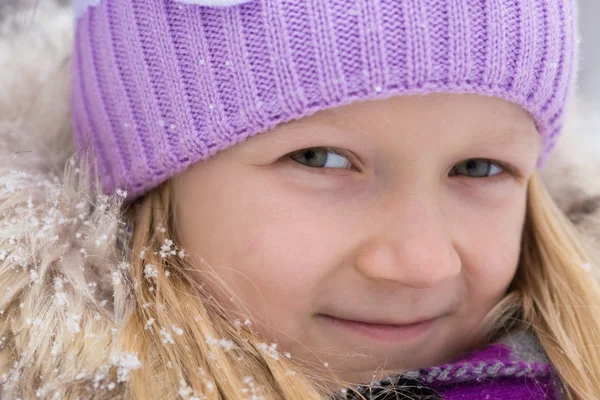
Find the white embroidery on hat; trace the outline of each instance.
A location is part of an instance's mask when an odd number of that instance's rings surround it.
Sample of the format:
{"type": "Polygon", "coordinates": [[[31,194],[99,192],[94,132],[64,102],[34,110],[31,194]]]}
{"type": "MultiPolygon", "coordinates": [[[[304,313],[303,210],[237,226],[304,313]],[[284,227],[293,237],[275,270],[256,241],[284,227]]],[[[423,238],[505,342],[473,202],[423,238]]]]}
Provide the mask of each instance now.
{"type": "Polygon", "coordinates": [[[88,8],[90,8],[95,7],[99,5],[101,0],[74,0],[73,3],[73,7],[77,18],[81,17],[88,8]]]}
{"type": "Polygon", "coordinates": [[[179,2],[189,4],[205,6],[218,7],[225,7],[238,5],[242,4],[247,3],[254,0],[176,0],[179,2]]]}

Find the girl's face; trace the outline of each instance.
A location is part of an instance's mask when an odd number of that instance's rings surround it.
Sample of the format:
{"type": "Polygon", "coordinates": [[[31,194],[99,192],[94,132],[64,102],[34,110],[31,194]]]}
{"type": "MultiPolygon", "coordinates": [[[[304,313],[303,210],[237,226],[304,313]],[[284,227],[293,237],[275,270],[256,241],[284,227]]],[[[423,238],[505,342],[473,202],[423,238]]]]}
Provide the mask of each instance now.
{"type": "Polygon", "coordinates": [[[349,105],[317,114],[258,135],[189,168],[174,180],[176,209],[175,222],[181,245],[204,259],[247,307],[254,326],[268,340],[299,359],[318,361],[318,367],[333,369],[341,378],[355,382],[371,381],[375,369],[388,373],[438,364],[452,359],[482,339],[482,319],[504,295],[517,269],[526,205],[526,189],[540,151],[541,140],[532,119],[518,106],[500,99],[474,95],[438,94],[393,98],[349,105]],[[411,327],[405,325],[425,319],[432,322],[411,327]]]}

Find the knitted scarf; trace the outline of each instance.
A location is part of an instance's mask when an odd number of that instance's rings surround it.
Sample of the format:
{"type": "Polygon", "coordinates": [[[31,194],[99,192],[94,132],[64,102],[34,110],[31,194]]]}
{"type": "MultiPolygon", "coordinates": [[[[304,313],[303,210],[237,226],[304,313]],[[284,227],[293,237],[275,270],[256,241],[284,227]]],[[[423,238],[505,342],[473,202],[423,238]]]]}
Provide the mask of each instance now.
{"type": "MultiPolygon", "coordinates": [[[[410,371],[374,384],[356,388],[357,392],[369,399],[385,400],[398,399],[489,400],[560,400],[562,391],[559,381],[554,370],[534,335],[529,331],[519,331],[508,335],[499,341],[463,356],[451,363],[410,371]]],[[[359,399],[358,393],[346,393],[338,398],[359,399]]]]}

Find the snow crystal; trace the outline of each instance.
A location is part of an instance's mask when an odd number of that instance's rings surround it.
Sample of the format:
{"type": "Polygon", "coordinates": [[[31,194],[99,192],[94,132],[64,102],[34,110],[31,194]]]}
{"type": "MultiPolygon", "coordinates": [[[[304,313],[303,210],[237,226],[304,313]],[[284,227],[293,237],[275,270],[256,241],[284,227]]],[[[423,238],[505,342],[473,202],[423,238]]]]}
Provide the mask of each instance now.
{"type": "Polygon", "coordinates": [[[63,280],[61,278],[57,277],[54,280],[54,286],[55,290],[59,291],[60,290],[63,288],[63,280]]]}
{"type": "MultiPolygon", "coordinates": [[[[185,380],[181,380],[180,383],[180,388],[178,392],[179,395],[182,399],[187,400],[201,400],[201,398],[197,396],[197,394],[190,388],[185,380]]],[[[206,397],[202,395],[202,399],[206,399],[206,397]]]]}
{"type": "Polygon", "coordinates": [[[169,239],[165,239],[163,245],[160,250],[160,256],[163,258],[167,258],[171,255],[176,255],[176,251],[173,249],[174,245],[173,241],[169,239]]]}
{"type": "Polygon", "coordinates": [[[98,247],[103,243],[107,241],[108,237],[108,235],[106,234],[102,234],[99,238],[95,240],[95,244],[97,248],[98,247]]]}
{"type": "Polygon", "coordinates": [[[183,329],[179,327],[175,326],[177,325],[172,325],[172,328],[173,332],[179,336],[183,335],[184,333],[183,329]]]}
{"type": "Polygon", "coordinates": [[[279,354],[277,351],[277,344],[273,343],[269,346],[265,343],[260,343],[258,346],[259,350],[260,350],[264,353],[270,357],[275,360],[279,360],[279,354]]]}
{"type": "Polygon", "coordinates": [[[141,361],[138,358],[138,357],[137,353],[129,352],[123,352],[120,356],[118,363],[119,366],[125,368],[132,370],[134,370],[139,369],[142,365],[141,361]]]}
{"type": "Polygon", "coordinates": [[[120,273],[116,271],[112,272],[112,279],[113,285],[117,285],[121,283],[120,273]]]}
{"type": "Polygon", "coordinates": [[[59,305],[66,305],[67,303],[68,298],[66,293],[64,292],[56,292],[55,295],[56,300],[59,305]]]}
{"type": "Polygon", "coordinates": [[[174,344],[174,340],[173,340],[172,336],[166,329],[162,328],[160,331],[160,333],[162,336],[162,343],[165,344],[174,344]]]}
{"type": "Polygon", "coordinates": [[[146,279],[157,278],[158,276],[158,270],[155,266],[151,264],[147,264],[144,269],[144,275],[146,279]]]}
{"type": "Polygon", "coordinates": [[[34,270],[30,270],[30,278],[34,284],[38,284],[39,282],[39,276],[38,272],[34,270]]]}
{"type": "Polygon", "coordinates": [[[116,191],[116,195],[122,198],[126,198],[127,196],[127,191],[121,189],[117,189],[116,191]]]}
{"type": "Polygon", "coordinates": [[[212,346],[217,346],[222,347],[227,353],[227,351],[231,351],[235,346],[235,345],[232,340],[221,338],[223,339],[216,339],[209,336],[206,341],[206,343],[212,346]]]}
{"type": "Polygon", "coordinates": [[[144,328],[144,329],[148,330],[153,324],[155,320],[153,319],[155,318],[149,318],[146,322],[144,328]]]}
{"type": "Polygon", "coordinates": [[[178,392],[179,396],[180,396],[185,399],[186,399],[192,394],[192,390],[187,384],[185,381],[186,380],[181,380],[180,383],[180,388],[178,392]]]}
{"type": "Polygon", "coordinates": [[[215,389],[214,383],[210,381],[206,381],[205,383],[208,392],[213,392],[215,389]]]}
{"type": "Polygon", "coordinates": [[[585,263],[583,266],[584,270],[589,271],[593,270],[592,269],[592,264],[590,263],[585,263]]]}
{"type": "Polygon", "coordinates": [[[124,382],[128,380],[130,372],[133,370],[136,370],[142,367],[142,364],[138,357],[137,353],[129,352],[122,352],[119,357],[113,357],[112,361],[113,365],[118,366],[117,373],[117,382],[124,382]]]}
{"type": "Polygon", "coordinates": [[[247,386],[242,389],[242,393],[250,396],[245,399],[254,400],[263,400],[266,398],[260,394],[262,390],[261,386],[256,385],[252,377],[245,377],[244,382],[247,386]]]}
{"type": "Polygon", "coordinates": [[[52,356],[56,356],[58,353],[58,346],[55,340],[52,345],[50,353],[52,356]]]}
{"type": "Polygon", "coordinates": [[[125,262],[120,262],[117,267],[121,270],[128,270],[132,267],[131,266],[129,263],[125,262]]]}
{"type": "Polygon", "coordinates": [[[79,323],[81,316],[76,314],[68,314],[66,322],[66,326],[69,331],[73,333],[79,333],[81,329],[79,323]]]}

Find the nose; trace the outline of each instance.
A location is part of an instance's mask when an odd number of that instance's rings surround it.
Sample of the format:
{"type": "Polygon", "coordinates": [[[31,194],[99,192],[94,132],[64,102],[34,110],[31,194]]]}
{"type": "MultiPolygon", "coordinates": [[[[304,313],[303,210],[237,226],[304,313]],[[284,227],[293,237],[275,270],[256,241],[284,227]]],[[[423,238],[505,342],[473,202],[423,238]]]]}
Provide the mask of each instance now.
{"type": "Polygon", "coordinates": [[[432,202],[412,201],[412,205],[405,202],[382,208],[377,212],[380,218],[369,212],[369,218],[373,233],[366,238],[356,254],[355,265],[361,274],[371,279],[392,281],[405,286],[424,289],[436,286],[460,273],[461,269],[461,260],[456,250],[444,216],[438,204],[432,202]]]}

